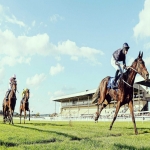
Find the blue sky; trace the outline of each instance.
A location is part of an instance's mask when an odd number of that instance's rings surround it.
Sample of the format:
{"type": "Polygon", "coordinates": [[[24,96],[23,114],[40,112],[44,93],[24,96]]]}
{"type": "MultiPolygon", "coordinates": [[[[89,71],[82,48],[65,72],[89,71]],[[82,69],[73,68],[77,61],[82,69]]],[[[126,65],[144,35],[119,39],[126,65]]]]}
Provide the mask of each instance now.
{"type": "MultiPolygon", "coordinates": [[[[150,16],[150,0],[143,0],[139,1],[129,0],[119,1],[121,0],[112,1],[110,0],[106,1],[102,0],[98,1],[85,0],[81,1],[73,0],[72,1],[68,0],[60,1],[62,0],[47,0],[43,1],[39,0],[25,1],[10,0],[4,1],[0,0],[0,99],[3,100],[6,90],[7,92],[9,78],[16,73],[18,84],[17,102],[15,111],[19,113],[19,106],[21,98],[21,93],[24,88],[29,88],[31,92],[30,103],[30,108],[33,113],[53,113],[55,110],[55,104],[52,99],[60,96],[97,88],[102,78],[109,75],[114,76],[115,72],[114,68],[110,65],[110,60],[113,52],[118,49],[121,48],[124,42],[128,43],[130,47],[127,57],[127,65],[131,65],[133,61],[138,55],[139,51],[143,51],[144,55],[143,57],[145,61],[148,70],[150,70],[150,16]]],[[[137,76],[135,81],[142,80],[141,76],[137,76]]],[[[59,107],[57,103],[57,111],[59,107]]]]}

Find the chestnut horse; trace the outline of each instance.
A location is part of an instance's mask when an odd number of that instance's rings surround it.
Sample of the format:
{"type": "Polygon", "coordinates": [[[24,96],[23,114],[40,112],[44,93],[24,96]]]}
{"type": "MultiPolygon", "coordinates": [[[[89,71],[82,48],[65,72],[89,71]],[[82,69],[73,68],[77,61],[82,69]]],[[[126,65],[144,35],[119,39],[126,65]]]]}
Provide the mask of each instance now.
{"type": "Polygon", "coordinates": [[[3,121],[5,124],[8,119],[9,123],[10,125],[10,123],[14,124],[13,121],[13,115],[16,103],[16,97],[17,83],[15,80],[12,84],[12,87],[8,97],[8,102],[4,97],[3,104],[3,121]]]}
{"type": "Polygon", "coordinates": [[[142,58],[143,57],[143,53],[139,52],[137,59],[135,59],[131,66],[130,66],[120,79],[119,78],[118,89],[116,90],[107,88],[108,83],[110,78],[110,76],[104,78],[101,82],[97,90],[93,96],[92,102],[97,102],[98,111],[96,113],[95,121],[98,121],[98,119],[100,115],[102,110],[109,104],[112,99],[117,101],[117,104],[115,114],[113,118],[113,120],[110,126],[110,130],[111,130],[114,122],[115,121],[120,108],[122,105],[127,104],[129,105],[131,116],[132,114],[132,119],[134,126],[135,134],[138,134],[137,127],[136,129],[136,124],[133,109],[133,86],[136,75],[138,73],[146,80],[148,80],[149,76],[149,74],[146,67],[144,62],[142,58]],[[101,105],[100,111],[99,109],[99,105],[101,105]]]}
{"type": "Polygon", "coordinates": [[[28,104],[30,103],[28,101],[30,96],[30,92],[29,89],[26,89],[26,93],[25,93],[23,101],[21,101],[20,106],[20,125],[21,123],[21,119],[22,111],[24,111],[24,123],[25,125],[26,111],[29,111],[29,122],[30,120],[30,110],[28,104]]]}

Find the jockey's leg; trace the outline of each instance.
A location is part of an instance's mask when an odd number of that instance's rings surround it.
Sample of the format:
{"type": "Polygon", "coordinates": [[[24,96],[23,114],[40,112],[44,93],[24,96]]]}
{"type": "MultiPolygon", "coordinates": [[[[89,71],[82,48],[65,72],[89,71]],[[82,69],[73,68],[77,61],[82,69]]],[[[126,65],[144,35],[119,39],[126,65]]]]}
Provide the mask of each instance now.
{"type": "Polygon", "coordinates": [[[114,84],[115,86],[118,79],[119,70],[117,70],[115,74],[114,84]]]}

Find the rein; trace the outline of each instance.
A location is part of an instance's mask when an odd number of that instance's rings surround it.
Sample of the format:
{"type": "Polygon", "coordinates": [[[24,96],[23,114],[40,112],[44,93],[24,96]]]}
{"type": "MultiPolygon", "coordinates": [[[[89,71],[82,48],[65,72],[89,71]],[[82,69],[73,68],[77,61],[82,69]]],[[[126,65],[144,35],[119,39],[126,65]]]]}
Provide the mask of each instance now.
{"type": "MultiPolygon", "coordinates": [[[[137,70],[132,67],[127,67],[133,70],[134,71],[139,74],[137,70]]],[[[122,79],[123,82],[129,86],[132,87],[134,86],[132,86],[128,83],[122,79]]],[[[141,74],[140,73],[140,75],[141,75],[141,74]]]]}

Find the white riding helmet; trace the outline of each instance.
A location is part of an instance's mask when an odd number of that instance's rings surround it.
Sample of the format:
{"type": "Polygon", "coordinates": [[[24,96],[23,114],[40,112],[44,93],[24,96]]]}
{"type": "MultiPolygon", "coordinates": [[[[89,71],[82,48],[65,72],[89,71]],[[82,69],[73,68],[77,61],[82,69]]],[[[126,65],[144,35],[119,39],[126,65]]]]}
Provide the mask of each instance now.
{"type": "Polygon", "coordinates": [[[16,78],[16,75],[15,74],[11,77],[16,78]]]}

